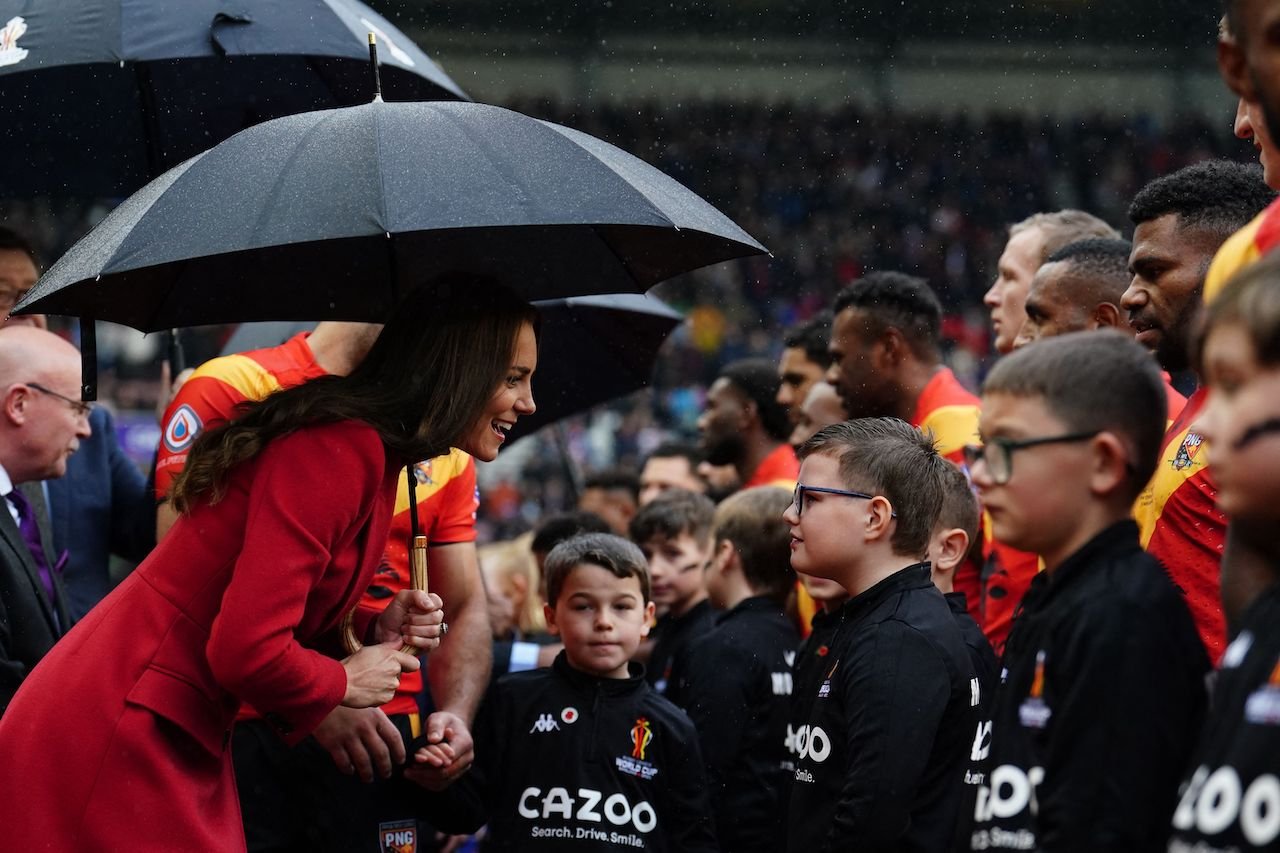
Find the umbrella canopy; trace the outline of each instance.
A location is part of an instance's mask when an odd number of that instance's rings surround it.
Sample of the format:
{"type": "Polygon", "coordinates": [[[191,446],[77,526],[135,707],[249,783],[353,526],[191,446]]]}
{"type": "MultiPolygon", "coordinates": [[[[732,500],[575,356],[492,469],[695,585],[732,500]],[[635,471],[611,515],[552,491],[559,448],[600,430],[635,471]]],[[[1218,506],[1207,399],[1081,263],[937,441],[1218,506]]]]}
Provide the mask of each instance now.
{"type": "Polygon", "coordinates": [[[373,104],[286,117],[252,127],[163,175],[120,205],[52,267],[15,310],[107,319],[146,331],[201,324],[306,318],[383,321],[404,294],[436,274],[454,271],[493,276],[528,299],[642,291],[667,278],[708,264],[767,251],[714,207],[643,161],[587,134],[496,107],[458,102],[373,104]]]}
{"type": "MultiPolygon", "coordinates": [[[[684,320],[682,315],[657,298],[639,294],[611,294],[534,302],[541,317],[539,365],[534,381],[536,414],[520,418],[508,441],[530,434],[545,426],[649,385],[657,355],[668,335],[684,320]]],[[[279,322],[241,324],[224,346],[221,354],[225,355],[278,345],[296,333],[314,328],[315,323],[283,321],[279,322]]]]}
{"type": "Polygon", "coordinates": [[[386,97],[407,100],[466,98],[461,89],[409,38],[357,0],[45,0],[0,0],[0,100],[5,104],[5,120],[0,131],[0,196],[122,197],[169,168],[256,123],[288,114],[367,102],[373,96],[366,36],[377,33],[386,97]]]}

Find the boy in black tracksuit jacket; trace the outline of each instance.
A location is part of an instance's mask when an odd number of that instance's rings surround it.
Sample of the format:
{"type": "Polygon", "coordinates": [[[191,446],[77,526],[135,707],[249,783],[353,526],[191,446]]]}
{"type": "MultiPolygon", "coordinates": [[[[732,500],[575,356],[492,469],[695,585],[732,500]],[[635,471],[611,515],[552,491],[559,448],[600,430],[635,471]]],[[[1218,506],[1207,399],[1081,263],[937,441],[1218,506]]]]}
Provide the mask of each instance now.
{"type": "Polygon", "coordinates": [[[796,578],[789,564],[789,532],[781,516],[793,497],[789,491],[774,487],[758,487],[736,493],[717,507],[713,528],[714,552],[704,578],[712,604],[723,611],[712,631],[693,643],[677,664],[666,696],[686,710],[697,729],[708,780],[718,839],[723,853],[777,853],[783,842],[779,812],[795,766],[786,744],[792,685],[791,660],[800,637],[783,606],[796,578]]]}
{"type": "Polygon", "coordinates": [[[797,715],[792,722],[798,753],[790,796],[786,850],[801,853],[847,851],[944,851],[952,845],[962,798],[964,765],[977,721],[973,670],[960,631],[941,592],[933,585],[926,556],[942,499],[942,471],[951,464],[938,455],[931,440],[907,423],[891,418],[852,420],[823,429],[801,447],[802,466],[794,500],[784,516],[792,531],[792,568],[839,582],[852,596],[836,614],[836,629],[820,671],[821,680],[796,698],[797,715]]]}
{"type": "Polygon", "coordinates": [[[1046,570],[1033,581],[1007,640],[990,722],[974,741],[974,755],[984,763],[970,847],[975,850],[1112,851],[1130,853],[1163,849],[1182,771],[1204,712],[1208,660],[1185,603],[1158,563],[1142,551],[1129,508],[1154,469],[1165,422],[1164,381],[1149,354],[1132,340],[1110,333],[1088,331],[1040,341],[1001,360],[985,381],[980,427],[986,446],[968,451],[971,473],[999,541],[1042,556],[1046,570]]]}
{"type": "Polygon", "coordinates": [[[610,534],[581,534],[553,548],[546,561],[548,627],[561,637],[566,647],[550,668],[501,677],[481,708],[475,739],[476,764],[439,797],[427,798],[433,824],[450,833],[473,832],[486,820],[489,828],[487,851],[601,851],[636,850],[701,853],[717,850],[696,734],[687,716],[646,684],[641,666],[628,662],[646,631],[652,614],[644,556],[632,543],[610,534]]]}
{"type": "Polygon", "coordinates": [[[1215,680],[1210,713],[1185,772],[1182,797],[1173,814],[1169,853],[1221,853],[1228,851],[1280,849],[1280,562],[1275,559],[1275,533],[1280,514],[1275,488],[1280,481],[1280,396],[1276,392],[1280,369],[1280,314],[1274,260],[1257,263],[1233,279],[1208,306],[1201,352],[1208,398],[1196,425],[1210,450],[1219,506],[1230,518],[1227,553],[1222,564],[1222,601],[1227,623],[1235,633],[1224,653],[1215,680]]]}

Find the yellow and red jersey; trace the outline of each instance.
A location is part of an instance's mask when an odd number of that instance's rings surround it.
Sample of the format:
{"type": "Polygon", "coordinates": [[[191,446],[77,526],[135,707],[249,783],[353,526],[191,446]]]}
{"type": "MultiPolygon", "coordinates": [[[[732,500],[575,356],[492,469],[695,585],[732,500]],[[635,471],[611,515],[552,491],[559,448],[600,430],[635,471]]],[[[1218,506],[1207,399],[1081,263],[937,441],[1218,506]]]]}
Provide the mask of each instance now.
{"type": "Polygon", "coordinates": [[[1211,660],[1218,661],[1225,646],[1226,629],[1219,591],[1220,563],[1225,543],[1227,520],[1216,504],[1216,486],[1213,481],[1203,438],[1191,428],[1206,400],[1206,388],[1195,392],[1167,431],[1156,471],[1135,505],[1134,516],[1139,525],[1141,544],[1161,562],[1176,585],[1181,589],[1211,660]]]}
{"type": "Polygon", "coordinates": [[[761,486],[774,486],[790,490],[794,488],[798,479],[800,465],[793,448],[789,444],[781,443],[765,457],[742,488],[746,489],[761,486]]]}
{"type": "Polygon", "coordinates": [[[911,422],[913,426],[932,432],[939,453],[958,465],[964,465],[963,449],[966,445],[979,443],[978,425],[980,412],[980,400],[959,382],[950,369],[943,367],[936,372],[919,395],[911,422]]]}
{"type": "MultiPolygon", "coordinates": [[[[156,475],[156,497],[163,499],[186,461],[192,443],[201,431],[235,418],[242,403],[260,400],[272,393],[328,374],[318,365],[303,333],[278,346],[214,359],[200,366],[180,389],[165,412],[156,475]]],[[[456,449],[449,454],[419,463],[415,468],[420,530],[433,546],[474,541],[478,499],[474,461],[468,454],[456,449]]],[[[408,540],[410,528],[408,484],[403,476],[399,480],[393,519],[382,560],[359,606],[380,612],[397,592],[409,586],[408,540]]],[[[421,671],[404,674],[395,698],[383,707],[385,714],[414,713],[418,710],[416,697],[423,685],[421,671]]]]}
{"type": "Polygon", "coordinates": [[[1225,241],[1216,254],[1207,274],[1204,290],[1204,301],[1209,304],[1221,291],[1226,282],[1238,272],[1256,261],[1280,244],[1280,199],[1272,203],[1248,224],[1225,241]]]}

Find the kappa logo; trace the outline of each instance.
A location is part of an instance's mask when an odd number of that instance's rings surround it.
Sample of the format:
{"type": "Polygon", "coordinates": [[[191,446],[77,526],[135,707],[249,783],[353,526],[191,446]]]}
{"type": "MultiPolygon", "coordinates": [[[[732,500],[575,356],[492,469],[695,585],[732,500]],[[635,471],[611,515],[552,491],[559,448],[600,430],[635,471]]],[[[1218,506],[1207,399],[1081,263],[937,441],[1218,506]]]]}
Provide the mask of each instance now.
{"type": "Polygon", "coordinates": [[[20,16],[15,16],[9,20],[0,32],[0,67],[14,65],[26,59],[29,51],[17,46],[17,40],[25,34],[28,28],[24,18],[20,16]]]}
{"type": "Polygon", "coordinates": [[[418,849],[417,840],[418,835],[416,821],[412,820],[379,823],[378,833],[380,853],[417,853],[418,849]]]}
{"type": "Polygon", "coordinates": [[[188,450],[203,427],[201,420],[194,410],[190,405],[183,404],[176,411],[166,427],[163,437],[163,443],[168,450],[173,453],[180,453],[188,450]]]}
{"type": "Polygon", "coordinates": [[[1203,444],[1204,438],[1195,432],[1188,432],[1175,455],[1172,466],[1175,470],[1184,470],[1195,464],[1196,457],[1203,444]]]}
{"type": "Polygon", "coordinates": [[[555,720],[552,714],[548,713],[544,713],[539,716],[530,730],[530,734],[537,732],[542,733],[559,730],[559,725],[555,720]]]}
{"type": "Polygon", "coordinates": [[[639,717],[630,732],[633,748],[631,758],[645,760],[645,753],[654,736],[650,722],[645,717],[639,717]]]}

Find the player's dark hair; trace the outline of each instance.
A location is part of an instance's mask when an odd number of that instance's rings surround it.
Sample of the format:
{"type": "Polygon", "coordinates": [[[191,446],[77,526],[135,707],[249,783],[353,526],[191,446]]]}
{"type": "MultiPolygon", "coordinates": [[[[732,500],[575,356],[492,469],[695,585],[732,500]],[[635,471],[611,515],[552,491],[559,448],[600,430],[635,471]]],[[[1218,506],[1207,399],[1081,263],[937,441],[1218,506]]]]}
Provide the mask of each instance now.
{"type": "Polygon", "coordinates": [[[780,383],[775,364],[768,360],[759,358],[748,358],[731,362],[721,370],[718,378],[723,378],[755,404],[763,427],[768,436],[777,441],[784,441],[789,435],[791,426],[786,407],[779,404],[776,399],[780,383]]]}
{"type": "Polygon", "coordinates": [[[671,441],[660,444],[646,456],[646,463],[649,459],[660,458],[684,458],[688,463],[691,471],[695,471],[697,467],[704,459],[703,455],[697,446],[689,443],[671,441]]]}
{"type": "Polygon", "coordinates": [[[877,337],[887,328],[895,328],[903,335],[918,358],[934,362],[939,356],[941,326],[943,311],[941,303],[936,294],[924,279],[897,272],[881,271],[868,273],[846,287],[837,294],[833,307],[834,313],[838,314],[848,308],[855,308],[863,312],[872,324],[870,334],[877,337]]]}
{"type": "Polygon", "coordinates": [[[1122,295],[1132,280],[1128,265],[1132,246],[1127,240],[1092,238],[1072,243],[1055,252],[1047,259],[1046,264],[1061,263],[1067,267],[1066,274],[1071,281],[1073,292],[1066,295],[1074,302],[1108,302],[1118,306],[1122,295]]]}
{"type": "Polygon", "coordinates": [[[1222,240],[1243,227],[1275,199],[1276,193],[1267,186],[1260,166],[1225,160],[1212,160],[1197,163],[1151,181],[1136,194],[1129,208],[1128,216],[1136,226],[1170,214],[1177,214],[1179,229],[1198,228],[1216,233],[1222,240]]]}
{"type": "Polygon", "coordinates": [[[784,347],[802,349],[808,360],[824,368],[829,367],[831,360],[829,349],[833,316],[830,311],[823,310],[808,320],[790,327],[784,334],[784,347]]]}

